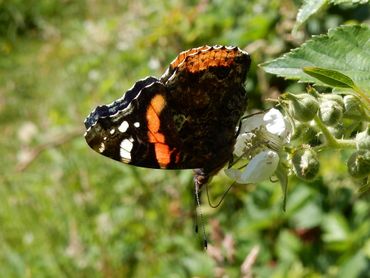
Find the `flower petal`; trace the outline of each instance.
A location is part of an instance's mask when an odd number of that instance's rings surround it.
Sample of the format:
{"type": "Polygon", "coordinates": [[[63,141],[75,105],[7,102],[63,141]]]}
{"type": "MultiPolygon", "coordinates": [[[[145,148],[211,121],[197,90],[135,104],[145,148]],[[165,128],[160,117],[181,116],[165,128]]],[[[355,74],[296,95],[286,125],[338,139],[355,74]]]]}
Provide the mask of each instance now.
{"type": "Polygon", "coordinates": [[[225,169],[224,171],[227,176],[231,179],[236,181],[236,180],[240,179],[240,176],[242,172],[238,170],[230,168],[231,169],[225,169]]]}
{"type": "Polygon", "coordinates": [[[263,120],[264,114],[262,113],[258,113],[243,120],[242,123],[241,128],[239,132],[240,134],[243,133],[250,132],[256,129],[261,128],[259,127],[265,125],[264,121],[263,120]]]}
{"type": "Polygon", "coordinates": [[[286,137],[287,133],[287,126],[286,121],[280,111],[274,108],[272,108],[264,115],[263,120],[264,120],[267,131],[271,133],[279,136],[286,137]]]}
{"type": "Polygon", "coordinates": [[[267,179],[274,174],[279,162],[279,157],[277,153],[271,150],[267,150],[261,152],[254,157],[253,157],[239,177],[236,182],[244,184],[247,183],[255,183],[260,182],[267,179]]]}

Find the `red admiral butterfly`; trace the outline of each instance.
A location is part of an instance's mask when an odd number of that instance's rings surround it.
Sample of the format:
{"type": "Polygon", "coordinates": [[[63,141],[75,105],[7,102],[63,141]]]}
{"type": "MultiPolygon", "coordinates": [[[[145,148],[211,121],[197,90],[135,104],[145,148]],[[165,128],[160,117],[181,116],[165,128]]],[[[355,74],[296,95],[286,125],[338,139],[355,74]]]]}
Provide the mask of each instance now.
{"type": "Polygon", "coordinates": [[[119,99],[108,105],[98,106],[85,120],[86,131],[85,138],[89,146],[97,152],[118,161],[142,167],[169,169],[195,169],[195,183],[198,188],[205,183],[231,159],[236,136],[235,129],[246,108],[247,100],[246,92],[243,86],[251,62],[249,54],[236,47],[214,46],[203,46],[181,52],[159,79],[151,76],[139,81],[119,99]]]}
{"type": "MultiPolygon", "coordinates": [[[[246,92],[243,85],[251,62],[249,54],[236,47],[214,46],[203,46],[181,52],[159,79],[151,76],[139,81],[119,99],[108,105],[98,106],[85,120],[86,131],[85,138],[89,146],[99,153],[119,161],[141,167],[169,169],[195,169],[194,177],[196,202],[199,207],[199,189],[231,159],[236,137],[235,127],[246,109],[247,101],[246,92]]],[[[207,248],[205,232],[203,225],[204,243],[207,248]]]]}

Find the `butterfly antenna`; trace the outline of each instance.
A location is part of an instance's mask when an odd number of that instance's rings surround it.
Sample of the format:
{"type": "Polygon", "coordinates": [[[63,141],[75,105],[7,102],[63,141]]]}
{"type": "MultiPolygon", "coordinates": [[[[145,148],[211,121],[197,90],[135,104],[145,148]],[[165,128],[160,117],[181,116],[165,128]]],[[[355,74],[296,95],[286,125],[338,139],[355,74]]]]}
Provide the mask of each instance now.
{"type": "Polygon", "coordinates": [[[230,190],[235,184],[235,182],[233,182],[227,189],[223,194],[221,197],[221,198],[217,203],[216,205],[212,204],[209,193],[209,191],[208,182],[206,185],[206,191],[208,202],[210,206],[210,207],[215,208],[219,207],[222,202],[223,201],[230,190]]]}
{"type": "Polygon", "coordinates": [[[198,215],[199,215],[201,227],[202,227],[203,238],[204,248],[207,249],[208,243],[206,234],[205,229],[203,215],[201,210],[200,201],[200,197],[199,184],[197,180],[195,179],[194,178],[195,191],[196,209],[195,226],[195,230],[197,234],[198,232],[198,215]]]}

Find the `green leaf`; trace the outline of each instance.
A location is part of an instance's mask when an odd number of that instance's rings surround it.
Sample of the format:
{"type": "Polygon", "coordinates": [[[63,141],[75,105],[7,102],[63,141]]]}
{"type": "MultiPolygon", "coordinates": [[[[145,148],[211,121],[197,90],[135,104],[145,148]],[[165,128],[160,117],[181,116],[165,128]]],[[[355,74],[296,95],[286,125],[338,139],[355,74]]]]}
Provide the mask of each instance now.
{"type": "Polygon", "coordinates": [[[364,4],[369,2],[369,0],[304,0],[303,4],[302,5],[299,9],[297,14],[296,21],[295,25],[293,29],[293,33],[294,33],[313,15],[321,11],[327,7],[329,3],[333,5],[345,4],[345,5],[349,6],[353,6],[361,4],[364,4]]]}
{"type": "Polygon", "coordinates": [[[326,84],[332,87],[343,88],[355,88],[355,84],[351,78],[337,71],[333,70],[316,67],[304,67],[303,70],[304,72],[326,84]]]}
{"type": "Polygon", "coordinates": [[[370,27],[363,25],[354,25],[350,26],[343,26],[329,30],[327,35],[316,36],[301,46],[282,56],[274,60],[261,64],[262,68],[267,72],[290,79],[297,79],[303,82],[309,82],[324,85],[321,81],[303,72],[303,68],[308,67],[317,67],[337,71],[352,79],[356,85],[364,89],[370,89],[370,27]]]}
{"type": "Polygon", "coordinates": [[[305,0],[303,4],[300,8],[297,14],[296,21],[296,23],[293,29],[293,33],[296,32],[299,27],[307,21],[309,17],[316,13],[321,9],[327,4],[327,0],[305,0]]]}

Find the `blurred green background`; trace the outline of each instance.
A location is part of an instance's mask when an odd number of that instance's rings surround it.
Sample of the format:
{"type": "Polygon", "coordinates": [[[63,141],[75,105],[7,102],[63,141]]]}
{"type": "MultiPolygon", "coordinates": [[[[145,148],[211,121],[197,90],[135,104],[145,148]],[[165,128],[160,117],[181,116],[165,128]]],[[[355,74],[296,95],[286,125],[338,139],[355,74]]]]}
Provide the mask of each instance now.
{"type": "MultiPolygon", "coordinates": [[[[83,120],[96,105],[111,102],[119,97],[138,80],[148,75],[160,76],[180,51],[206,44],[236,45],[251,52],[253,62],[247,85],[250,111],[271,106],[265,99],[275,97],[284,90],[297,91],[305,89],[302,85],[285,81],[265,73],[256,65],[276,57],[299,45],[313,34],[326,33],[328,28],[349,22],[369,20],[369,6],[344,7],[335,6],[309,20],[306,26],[293,37],[291,32],[300,1],[256,0],[149,1],[55,0],[0,0],[0,265],[1,277],[370,277],[370,193],[358,194],[358,183],[347,176],[345,163],[346,153],[325,153],[321,155],[321,177],[311,184],[294,179],[290,181],[287,210],[282,212],[282,193],[278,183],[267,182],[253,186],[235,186],[218,209],[210,209],[204,197],[202,206],[210,243],[208,252],[203,251],[200,236],[194,233],[193,217],[194,213],[192,172],[142,169],[118,163],[98,155],[89,149],[83,138],[83,120]]],[[[212,180],[211,195],[216,199],[231,182],[221,173],[212,180]]]]}

